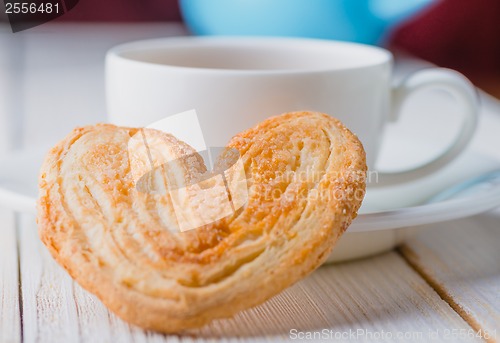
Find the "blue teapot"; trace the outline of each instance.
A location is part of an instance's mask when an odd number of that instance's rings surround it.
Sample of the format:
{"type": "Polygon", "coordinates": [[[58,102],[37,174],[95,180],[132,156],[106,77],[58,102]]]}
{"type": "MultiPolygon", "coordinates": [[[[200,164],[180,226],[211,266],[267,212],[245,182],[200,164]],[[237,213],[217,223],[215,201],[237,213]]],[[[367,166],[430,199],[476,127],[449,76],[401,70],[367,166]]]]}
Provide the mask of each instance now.
{"type": "Polygon", "coordinates": [[[385,36],[391,28],[436,0],[180,0],[181,9],[185,22],[193,33],[199,35],[242,35],[265,36],[291,36],[341,40],[369,44],[381,44],[385,36]]]}

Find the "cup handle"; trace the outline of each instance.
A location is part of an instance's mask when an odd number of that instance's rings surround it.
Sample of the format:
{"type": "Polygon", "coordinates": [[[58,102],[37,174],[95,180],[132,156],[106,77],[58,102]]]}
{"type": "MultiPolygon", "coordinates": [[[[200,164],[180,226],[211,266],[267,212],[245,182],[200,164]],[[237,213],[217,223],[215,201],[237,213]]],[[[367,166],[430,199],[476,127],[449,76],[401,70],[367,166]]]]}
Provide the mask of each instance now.
{"type": "Polygon", "coordinates": [[[389,120],[396,121],[400,114],[402,105],[409,95],[416,91],[426,88],[434,88],[444,90],[452,95],[464,111],[462,127],[456,138],[446,150],[436,158],[416,168],[399,172],[385,172],[379,173],[377,182],[369,186],[387,186],[400,184],[415,180],[429,175],[444,167],[458,156],[470,142],[476,128],[478,120],[478,97],[475,89],[471,82],[461,74],[453,70],[442,68],[434,68],[420,71],[412,75],[405,80],[398,86],[394,88],[392,94],[392,110],[389,120]]]}

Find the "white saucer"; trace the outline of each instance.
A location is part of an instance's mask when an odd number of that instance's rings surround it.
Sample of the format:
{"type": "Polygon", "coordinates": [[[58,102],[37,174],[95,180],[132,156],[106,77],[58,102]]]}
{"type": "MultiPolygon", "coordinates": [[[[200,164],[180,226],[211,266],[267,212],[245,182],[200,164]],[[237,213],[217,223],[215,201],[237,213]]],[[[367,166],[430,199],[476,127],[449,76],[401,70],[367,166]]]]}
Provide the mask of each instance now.
{"type": "MultiPolygon", "coordinates": [[[[479,190],[468,196],[441,202],[425,204],[429,198],[453,185],[487,172],[500,169],[500,161],[474,151],[468,150],[454,162],[434,175],[408,184],[384,188],[368,189],[364,202],[359,214],[335,249],[329,261],[340,261],[370,255],[374,253],[390,249],[408,236],[408,230],[395,230],[467,217],[490,210],[500,205],[500,185],[495,185],[479,190]]],[[[0,157],[0,206],[27,213],[35,213],[35,205],[37,193],[37,177],[44,153],[39,151],[23,151],[0,157]]]]}

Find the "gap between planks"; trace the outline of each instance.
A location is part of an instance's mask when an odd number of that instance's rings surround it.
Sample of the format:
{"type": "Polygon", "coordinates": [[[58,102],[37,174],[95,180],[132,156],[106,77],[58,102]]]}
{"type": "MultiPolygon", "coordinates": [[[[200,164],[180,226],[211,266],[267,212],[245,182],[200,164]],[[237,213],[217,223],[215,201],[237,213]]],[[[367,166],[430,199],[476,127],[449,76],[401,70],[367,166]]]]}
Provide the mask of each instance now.
{"type": "Polygon", "coordinates": [[[24,308],[23,301],[22,279],[21,264],[20,244],[21,244],[20,230],[18,230],[18,226],[20,219],[20,215],[16,213],[14,216],[14,225],[16,241],[17,261],[17,265],[18,287],[18,298],[20,329],[19,327],[20,335],[20,341],[24,343],[23,317],[24,319],[23,312],[24,308]]]}
{"type": "MultiPolygon", "coordinates": [[[[477,332],[481,332],[483,329],[478,321],[473,317],[467,314],[457,300],[452,297],[447,289],[435,279],[419,264],[415,262],[418,258],[408,245],[402,245],[397,250],[401,256],[405,259],[409,266],[413,268],[436,292],[442,300],[449,304],[452,309],[477,332]]],[[[496,340],[491,339],[487,339],[488,342],[496,342],[496,340]]]]}
{"type": "Polygon", "coordinates": [[[398,252],[407,262],[439,295],[446,302],[478,333],[488,342],[500,342],[500,250],[498,246],[500,239],[500,231],[498,225],[500,221],[500,211],[496,211],[470,218],[428,226],[425,232],[408,241],[399,248],[398,252]]]}

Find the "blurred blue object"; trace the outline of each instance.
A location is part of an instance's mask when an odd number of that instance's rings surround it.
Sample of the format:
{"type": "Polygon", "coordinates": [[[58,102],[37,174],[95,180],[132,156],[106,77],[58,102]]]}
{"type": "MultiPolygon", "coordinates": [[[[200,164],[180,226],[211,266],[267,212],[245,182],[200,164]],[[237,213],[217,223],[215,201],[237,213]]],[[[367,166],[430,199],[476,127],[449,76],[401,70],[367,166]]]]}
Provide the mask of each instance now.
{"type": "Polygon", "coordinates": [[[400,22],[419,11],[434,0],[181,0],[180,5],[185,22],[193,33],[199,35],[242,35],[265,36],[290,36],[342,40],[370,44],[377,44],[381,42],[388,31],[400,22]]]}

